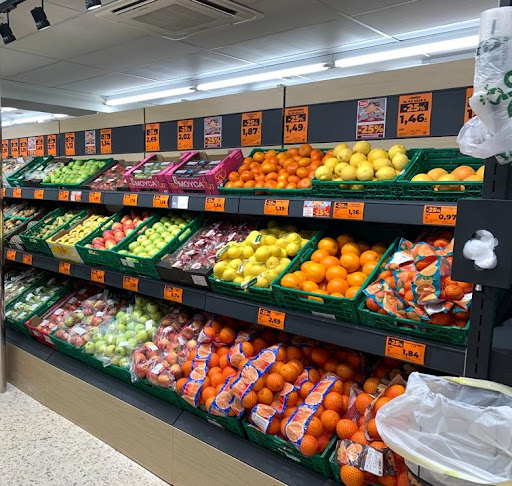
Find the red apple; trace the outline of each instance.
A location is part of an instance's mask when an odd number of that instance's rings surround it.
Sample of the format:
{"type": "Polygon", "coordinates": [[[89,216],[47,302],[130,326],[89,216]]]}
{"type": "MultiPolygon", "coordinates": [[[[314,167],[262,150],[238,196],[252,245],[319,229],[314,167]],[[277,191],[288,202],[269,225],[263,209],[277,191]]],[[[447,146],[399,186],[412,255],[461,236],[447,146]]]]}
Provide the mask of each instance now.
{"type": "Polygon", "coordinates": [[[127,220],[131,218],[127,215],[126,215],[124,216],[123,216],[121,220],[120,219],[121,223],[123,223],[127,220]]]}
{"type": "Polygon", "coordinates": [[[108,250],[109,249],[113,248],[117,244],[115,240],[109,239],[107,241],[106,239],[105,246],[108,250]]]}
{"type": "Polygon", "coordinates": [[[95,244],[103,244],[103,238],[98,237],[94,237],[96,238],[93,238],[92,242],[93,246],[95,244]]]}
{"type": "Polygon", "coordinates": [[[128,235],[134,231],[134,229],[128,229],[130,228],[126,229],[125,230],[125,234],[128,235]]]}
{"type": "Polygon", "coordinates": [[[116,231],[121,230],[123,229],[123,225],[121,223],[117,222],[112,225],[111,230],[115,232],[116,231]]]}
{"type": "Polygon", "coordinates": [[[105,230],[103,233],[103,237],[106,238],[110,236],[113,236],[114,235],[114,231],[110,230],[105,230]]]}
{"type": "Polygon", "coordinates": [[[132,223],[126,223],[124,226],[125,232],[126,230],[127,229],[134,229],[135,227],[136,226],[132,223]]]}

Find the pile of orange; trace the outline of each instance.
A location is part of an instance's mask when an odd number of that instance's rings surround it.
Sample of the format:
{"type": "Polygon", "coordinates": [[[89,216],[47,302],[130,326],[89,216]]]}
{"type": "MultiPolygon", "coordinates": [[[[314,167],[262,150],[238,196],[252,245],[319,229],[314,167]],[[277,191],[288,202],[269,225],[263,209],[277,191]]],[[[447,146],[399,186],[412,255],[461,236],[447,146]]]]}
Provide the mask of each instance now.
{"type": "Polygon", "coordinates": [[[326,153],[318,149],[314,149],[308,144],[304,144],[299,147],[293,147],[284,152],[277,152],[276,150],[260,151],[255,152],[251,157],[246,157],[238,170],[230,173],[224,188],[256,188],[279,189],[306,189],[311,187],[311,182],[317,168],[321,166],[326,153]]]}
{"type": "Polygon", "coordinates": [[[381,243],[377,243],[372,246],[368,243],[361,241],[357,241],[351,236],[347,234],[341,234],[336,239],[328,237],[322,239],[308,261],[304,262],[298,271],[284,275],[280,282],[283,287],[300,290],[316,295],[309,295],[307,299],[324,302],[322,295],[334,297],[351,299],[355,296],[375,267],[386,250],[386,246],[381,243]]]}

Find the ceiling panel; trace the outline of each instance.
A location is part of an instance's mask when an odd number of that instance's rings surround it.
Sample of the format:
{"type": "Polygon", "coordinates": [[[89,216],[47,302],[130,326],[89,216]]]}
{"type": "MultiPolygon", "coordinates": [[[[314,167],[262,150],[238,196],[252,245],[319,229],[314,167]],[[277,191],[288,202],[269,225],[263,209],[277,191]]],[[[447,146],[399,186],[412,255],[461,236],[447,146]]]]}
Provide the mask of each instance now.
{"type": "Polygon", "coordinates": [[[497,6],[497,0],[418,0],[415,2],[396,6],[366,14],[356,15],[357,19],[372,27],[391,35],[439,26],[471,19],[478,18],[482,11],[497,6]]]}
{"type": "Polygon", "coordinates": [[[73,61],[80,63],[107,69],[121,71],[158,61],[181,57],[185,55],[197,52],[199,48],[181,42],[175,41],[161,37],[150,36],[146,36],[130,41],[128,49],[125,43],[106,49],[104,49],[77,57],[73,61]]]}
{"type": "Polygon", "coordinates": [[[0,50],[0,74],[2,78],[7,78],[29,70],[33,70],[42,66],[53,64],[57,62],[57,60],[17,51],[3,46],[0,50]]]}
{"type": "Polygon", "coordinates": [[[230,70],[234,70],[242,67],[246,68],[252,66],[252,64],[220,54],[212,52],[205,53],[199,52],[188,56],[173,60],[154,63],[144,66],[126,71],[126,73],[134,75],[145,76],[157,80],[165,81],[167,80],[185,77],[199,76],[203,73],[209,74],[223,72],[230,70]]]}
{"type": "Polygon", "coordinates": [[[101,76],[90,79],[64,84],[58,87],[66,89],[89,93],[103,96],[112,95],[124,90],[141,88],[141,89],[154,84],[154,80],[145,79],[143,78],[120,73],[111,73],[106,75],[101,76]]]}
{"type": "Polygon", "coordinates": [[[417,2],[419,0],[345,0],[341,2],[338,0],[319,0],[324,4],[348,15],[355,15],[374,11],[402,4],[417,2]]]}
{"type": "Polygon", "coordinates": [[[24,73],[10,78],[15,81],[25,82],[50,87],[55,87],[63,84],[107,74],[105,70],[92,67],[64,61],[60,62],[24,73]]]}
{"type": "Polygon", "coordinates": [[[259,62],[282,59],[299,54],[306,54],[314,52],[319,54],[330,48],[373,39],[381,39],[380,35],[348,19],[339,19],[294,30],[236,44],[219,49],[217,51],[250,61],[259,62]]]}

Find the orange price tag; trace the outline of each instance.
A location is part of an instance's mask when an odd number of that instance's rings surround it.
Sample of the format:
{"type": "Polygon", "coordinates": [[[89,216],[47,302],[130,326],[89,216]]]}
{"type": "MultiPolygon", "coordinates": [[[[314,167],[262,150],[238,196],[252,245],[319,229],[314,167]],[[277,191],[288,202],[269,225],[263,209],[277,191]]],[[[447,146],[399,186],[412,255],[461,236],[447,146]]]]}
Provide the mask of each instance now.
{"type": "Polygon", "coordinates": [[[13,191],[13,197],[17,198],[21,198],[22,196],[22,189],[20,188],[14,188],[13,191]]]}
{"type": "Polygon", "coordinates": [[[9,140],[2,140],[2,158],[4,159],[8,157],[9,153],[9,140]]]}
{"type": "Polygon", "coordinates": [[[308,123],[309,111],[308,106],[301,106],[303,107],[287,108],[285,109],[284,122],[284,143],[286,144],[303,143],[307,141],[308,133],[308,123]]]}
{"type": "Polygon", "coordinates": [[[472,96],[474,91],[473,87],[470,87],[466,89],[466,100],[464,114],[464,123],[467,123],[470,119],[474,117],[474,113],[470,105],[469,104],[469,100],[472,96]]]}
{"type": "Polygon", "coordinates": [[[153,196],[153,207],[158,208],[168,208],[169,206],[169,196],[167,195],[157,195],[153,196]]]}
{"type": "Polygon", "coordinates": [[[70,195],[69,191],[61,190],[60,189],[58,196],[58,200],[61,201],[69,201],[69,197],[70,195]]]}
{"type": "Polygon", "coordinates": [[[75,135],[74,131],[69,133],[65,133],[65,155],[68,156],[74,156],[75,154],[75,135]]]}
{"type": "Polygon", "coordinates": [[[179,120],[177,123],[177,146],[178,150],[189,150],[193,149],[193,122],[192,118],[187,120],[179,120]]]}
{"type": "Polygon", "coordinates": [[[7,250],[6,257],[9,260],[15,261],[16,259],[16,250],[7,250]]]}
{"type": "Polygon", "coordinates": [[[432,104],[432,92],[399,96],[398,113],[397,137],[406,137],[429,136],[430,132],[432,104]]]}
{"type": "Polygon", "coordinates": [[[44,189],[35,189],[34,192],[34,199],[44,199],[44,189]]]}
{"type": "Polygon", "coordinates": [[[182,288],[174,287],[167,285],[164,288],[164,299],[179,303],[182,303],[183,295],[183,290],[182,288]]]}
{"type": "Polygon", "coordinates": [[[112,152],[112,130],[110,129],[104,129],[100,130],[100,153],[103,154],[111,154],[112,152]]]}
{"type": "Polygon", "coordinates": [[[264,209],[264,215],[280,215],[287,216],[289,209],[289,200],[265,200],[264,209]]]}
{"type": "Polygon", "coordinates": [[[27,265],[32,265],[33,259],[33,255],[28,253],[24,253],[22,259],[23,263],[27,265]]]}
{"type": "Polygon", "coordinates": [[[11,156],[14,157],[18,157],[19,155],[19,141],[18,139],[15,139],[11,140],[11,156]]]}
{"type": "Polygon", "coordinates": [[[286,314],[283,312],[276,311],[260,307],[258,311],[258,323],[264,326],[271,327],[276,329],[283,330],[286,318],[286,314]]]}
{"type": "Polygon", "coordinates": [[[225,206],[225,198],[212,198],[209,197],[205,198],[205,210],[208,211],[224,212],[225,206]]]}
{"type": "Polygon", "coordinates": [[[96,269],[91,269],[90,278],[92,281],[100,283],[105,283],[105,272],[104,270],[96,269]]]}
{"type": "Polygon", "coordinates": [[[43,136],[40,136],[36,137],[36,156],[44,156],[44,138],[43,136]]]}
{"type": "Polygon", "coordinates": [[[365,203],[361,202],[335,202],[334,205],[333,218],[338,219],[364,220],[364,211],[365,203]]]}
{"type": "Polygon", "coordinates": [[[100,204],[102,199],[102,193],[100,192],[90,192],[89,195],[89,203],[91,203],[100,204]]]}
{"type": "Polygon", "coordinates": [[[423,212],[423,224],[434,225],[455,226],[456,222],[457,212],[457,206],[431,205],[425,205],[423,212]]]}
{"type": "Polygon", "coordinates": [[[123,205],[128,206],[137,206],[138,202],[138,195],[134,193],[128,193],[123,195],[123,205]]]}
{"type": "Polygon", "coordinates": [[[135,292],[138,292],[139,283],[139,279],[135,277],[125,276],[123,278],[123,289],[128,290],[135,292]]]}
{"type": "Polygon", "coordinates": [[[20,139],[19,140],[19,155],[22,156],[28,156],[28,139],[26,138],[22,138],[20,139]]]}
{"type": "Polygon", "coordinates": [[[262,139],[262,113],[260,110],[259,112],[245,113],[242,114],[241,127],[241,146],[260,146],[262,139]]]}
{"type": "Polygon", "coordinates": [[[406,340],[391,337],[387,337],[386,343],[385,356],[421,365],[424,365],[426,345],[406,340]]]}
{"type": "Polygon", "coordinates": [[[57,156],[57,136],[55,135],[48,135],[47,138],[47,154],[50,155],[57,156]]]}
{"type": "Polygon", "coordinates": [[[71,264],[66,262],[59,262],[59,273],[70,275],[71,273],[71,264]]]}
{"type": "Polygon", "coordinates": [[[145,148],[146,152],[156,152],[160,151],[160,136],[159,132],[160,124],[158,123],[154,123],[152,124],[147,124],[145,128],[145,148]]]}

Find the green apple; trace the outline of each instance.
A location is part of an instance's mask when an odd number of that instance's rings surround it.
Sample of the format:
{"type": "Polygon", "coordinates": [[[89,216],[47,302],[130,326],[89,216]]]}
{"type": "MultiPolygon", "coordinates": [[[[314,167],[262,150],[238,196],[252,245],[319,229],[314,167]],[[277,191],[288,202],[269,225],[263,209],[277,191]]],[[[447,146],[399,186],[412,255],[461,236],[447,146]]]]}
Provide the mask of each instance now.
{"type": "Polygon", "coordinates": [[[117,325],[117,330],[123,332],[127,330],[127,328],[125,324],[119,323],[117,325]]]}
{"type": "Polygon", "coordinates": [[[148,249],[148,256],[151,258],[155,256],[159,253],[160,249],[154,247],[150,249],[148,249]]]}
{"type": "Polygon", "coordinates": [[[139,343],[140,342],[146,342],[148,339],[148,334],[145,330],[141,330],[137,333],[136,337],[139,343]]]}
{"type": "Polygon", "coordinates": [[[105,341],[107,345],[108,346],[114,344],[115,344],[116,340],[116,336],[113,334],[107,334],[105,337],[105,341]]]}
{"type": "Polygon", "coordinates": [[[129,250],[132,251],[139,246],[137,242],[135,241],[131,243],[128,246],[129,250]]]}
{"type": "Polygon", "coordinates": [[[158,230],[162,228],[165,226],[161,223],[163,222],[159,222],[155,223],[152,227],[155,231],[160,231],[158,230]]]}
{"type": "Polygon", "coordinates": [[[145,325],[140,323],[135,326],[135,332],[137,333],[143,330],[145,330],[145,325]]]}
{"type": "Polygon", "coordinates": [[[87,342],[84,347],[84,352],[91,355],[94,354],[96,348],[94,342],[87,342]]]}
{"type": "Polygon", "coordinates": [[[147,240],[148,238],[144,234],[137,237],[137,242],[141,243],[142,242],[147,240]]]}
{"type": "Polygon", "coordinates": [[[95,354],[100,355],[104,354],[106,350],[106,345],[104,341],[100,341],[95,343],[95,354]]]}
{"type": "Polygon", "coordinates": [[[115,366],[119,366],[119,363],[121,358],[118,356],[114,356],[111,360],[111,364],[115,366]]]}
{"type": "Polygon", "coordinates": [[[155,232],[156,231],[152,228],[148,228],[145,232],[144,234],[148,236],[153,235],[155,232]]]}
{"type": "Polygon", "coordinates": [[[128,358],[124,357],[120,359],[119,362],[118,366],[122,368],[128,368],[130,364],[130,360],[128,358]]]}
{"type": "Polygon", "coordinates": [[[155,247],[159,250],[162,250],[167,244],[167,242],[163,240],[155,243],[155,247]]]}
{"type": "Polygon", "coordinates": [[[115,349],[115,351],[116,355],[122,357],[126,356],[126,350],[124,346],[117,346],[115,349]]]}
{"type": "Polygon", "coordinates": [[[113,344],[106,346],[106,348],[104,354],[109,357],[113,357],[115,354],[116,346],[113,344]]]}

